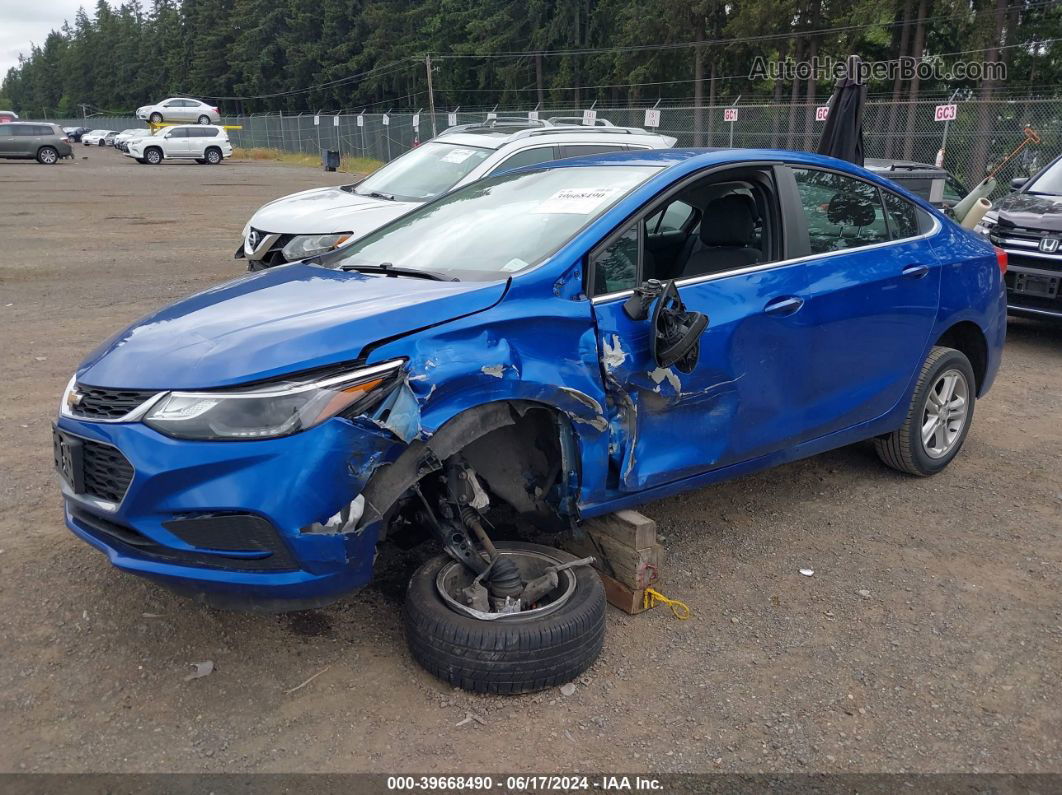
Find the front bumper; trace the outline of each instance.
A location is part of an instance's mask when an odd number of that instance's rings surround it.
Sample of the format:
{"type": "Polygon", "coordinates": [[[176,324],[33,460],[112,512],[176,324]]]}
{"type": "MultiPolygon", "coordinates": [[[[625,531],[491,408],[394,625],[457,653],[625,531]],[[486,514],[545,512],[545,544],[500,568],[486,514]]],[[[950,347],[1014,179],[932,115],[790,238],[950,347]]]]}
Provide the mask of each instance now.
{"type": "Polygon", "coordinates": [[[308,431],[281,439],[240,442],[194,442],[170,439],[139,423],[89,423],[63,416],[56,427],[74,438],[114,446],[128,461],[134,471],[124,496],[111,506],[89,493],[74,494],[71,485],[60,476],[67,526],[76,535],[104,552],[116,567],[217,604],[272,609],[299,609],[328,601],[369,582],[377,538],[372,532],[356,533],[351,523],[324,528],[329,519],[350,506],[377,465],[398,455],[403,447],[391,434],[366,421],[336,418],[308,431]],[[225,520],[236,516],[256,524],[272,540],[248,542],[246,550],[222,533],[188,539],[187,522],[225,520]]]}

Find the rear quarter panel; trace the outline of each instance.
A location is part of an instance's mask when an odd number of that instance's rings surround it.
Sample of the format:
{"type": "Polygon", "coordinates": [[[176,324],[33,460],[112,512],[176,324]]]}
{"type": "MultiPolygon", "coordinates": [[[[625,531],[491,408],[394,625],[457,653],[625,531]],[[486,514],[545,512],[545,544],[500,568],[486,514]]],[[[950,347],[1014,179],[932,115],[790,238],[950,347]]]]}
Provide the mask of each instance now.
{"type": "Polygon", "coordinates": [[[978,326],[985,335],[988,356],[985,376],[980,386],[979,397],[984,395],[992,385],[1000,364],[1006,333],[1006,292],[994,249],[990,244],[973,233],[951,222],[942,221],[942,230],[931,240],[941,263],[941,280],[940,303],[935,339],[959,322],[968,321],[978,326]]]}

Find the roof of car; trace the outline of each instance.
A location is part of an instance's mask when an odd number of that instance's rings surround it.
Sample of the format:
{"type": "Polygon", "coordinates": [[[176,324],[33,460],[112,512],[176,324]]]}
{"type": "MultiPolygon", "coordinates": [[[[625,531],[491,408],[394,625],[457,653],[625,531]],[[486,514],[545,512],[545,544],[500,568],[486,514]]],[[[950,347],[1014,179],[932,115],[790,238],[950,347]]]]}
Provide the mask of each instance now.
{"type": "Polygon", "coordinates": [[[565,118],[558,118],[546,120],[533,120],[520,117],[511,117],[455,126],[443,131],[432,140],[496,150],[516,140],[564,137],[598,143],[605,141],[621,143],[639,138],[668,138],[657,133],[634,127],[619,127],[600,119],[600,125],[584,126],[565,118]]]}
{"type": "MultiPolygon", "coordinates": [[[[879,172],[875,172],[836,158],[802,151],[773,149],[706,148],[660,149],[637,150],[581,156],[513,169],[511,173],[544,169],[596,166],[647,166],[661,169],[661,173],[677,168],[688,171],[720,165],[747,163],[759,163],[784,162],[848,172],[893,190],[898,186],[879,172]]],[[[913,194],[901,185],[900,192],[928,209],[933,208],[925,200],[913,194]]]]}

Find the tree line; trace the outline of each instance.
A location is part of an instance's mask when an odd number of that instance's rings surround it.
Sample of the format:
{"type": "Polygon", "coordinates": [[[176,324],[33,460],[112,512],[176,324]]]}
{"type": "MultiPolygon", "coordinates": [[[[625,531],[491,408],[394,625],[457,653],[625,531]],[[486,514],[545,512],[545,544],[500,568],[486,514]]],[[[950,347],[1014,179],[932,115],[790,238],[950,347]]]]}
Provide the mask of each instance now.
{"type": "Polygon", "coordinates": [[[874,79],[868,88],[873,96],[903,102],[966,88],[985,97],[1055,95],[1062,69],[1056,37],[1062,37],[1062,5],[1055,0],[731,0],[171,0],[129,0],[115,7],[99,0],[91,17],[83,8],[11,68],[0,85],[0,104],[28,116],[74,117],[86,112],[124,113],[174,94],[209,99],[227,114],[426,107],[429,71],[437,107],[586,107],[685,101],[700,105],[755,100],[815,103],[829,94],[832,80],[814,76],[767,80],[748,79],[753,59],[805,61],[856,53],[869,62],[933,56],[952,64],[955,60],[1001,61],[1007,65],[1008,80],[981,79],[950,82],[917,76],[874,79]]]}

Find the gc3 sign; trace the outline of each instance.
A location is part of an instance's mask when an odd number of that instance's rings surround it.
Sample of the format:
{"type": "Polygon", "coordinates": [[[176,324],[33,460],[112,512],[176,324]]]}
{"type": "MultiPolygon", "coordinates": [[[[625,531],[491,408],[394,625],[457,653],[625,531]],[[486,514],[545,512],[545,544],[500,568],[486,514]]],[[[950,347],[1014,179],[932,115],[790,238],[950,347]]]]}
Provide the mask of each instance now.
{"type": "Polygon", "coordinates": [[[935,107],[935,121],[940,122],[951,121],[957,118],[957,104],[944,104],[935,107]]]}

